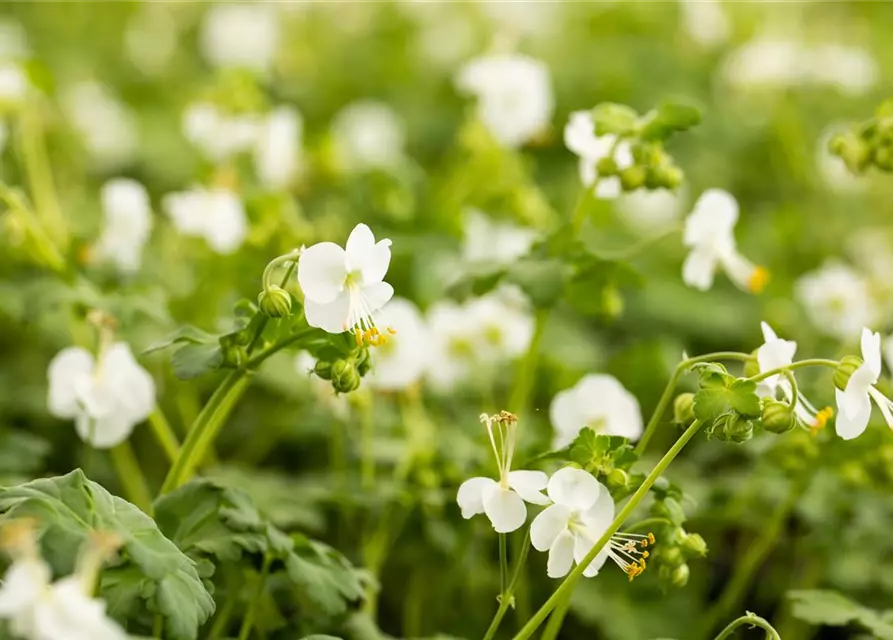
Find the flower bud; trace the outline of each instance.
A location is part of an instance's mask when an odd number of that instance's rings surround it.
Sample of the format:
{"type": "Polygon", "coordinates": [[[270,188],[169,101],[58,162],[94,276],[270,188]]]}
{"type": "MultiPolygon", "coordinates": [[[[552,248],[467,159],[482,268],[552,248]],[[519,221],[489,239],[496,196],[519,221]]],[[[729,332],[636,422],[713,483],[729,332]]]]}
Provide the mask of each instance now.
{"type": "Polygon", "coordinates": [[[792,429],[795,425],[795,417],[791,406],[787,403],[771,399],[764,400],[762,415],[762,424],[766,431],[778,434],[784,433],[792,429]]]}
{"type": "Polygon", "coordinates": [[[624,191],[633,191],[641,187],[645,184],[646,174],[645,168],[637,165],[633,165],[621,171],[619,175],[622,187],[624,191]]]}
{"type": "Polygon", "coordinates": [[[694,393],[684,393],[677,396],[674,401],[674,422],[681,425],[689,425],[694,419],[693,407],[694,401],[694,393]]]}
{"type": "Polygon", "coordinates": [[[291,295],[286,291],[277,285],[272,285],[260,293],[258,297],[258,306],[263,313],[272,318],[280,318],[288,316],[291,313],[292,303],[291,295]]]}
{"type": "Polygon", "coordinates": [[[682,566],[685,562],[685,557],[680,547],[676,546],[661,548],[660,558],[663,563],[670,566],[675,567],[682,566]]]}
{"type": "Polygon", "coordinates": [[[608,177],[617,175],[618,171],[618,167],[616,162],[612,156],[604,156],[597,162],[596,167],[597,172],[600,177],[608,177]]]}
{"type": "Polygon", "coordinates": [[[699,534],[693,533],[684,533],[681,544],[684,551],[689,555],[703,557],[707,555],[707,546],[705,541],[699,534]]]}
{"type": "Polygon", "coordinates": [[[355,358],[356,363],[355,365],[358,372],[361,377],[365,376],[368,373],[372,366],[372,362],[370,352],[368,349],[364,349],[358,353],[355,358]]]}
{"type": "Polygon", "coordinates": [[[717,421],[717,429],[714,430],[714,434],[721,440],[738,443],[742,443],[750,439],[753,434],[753,426],[752,422],[735,413],[721,417],[717,421]]]}
{"type": "Polygon", "coordinates": [[[611,489],[626,489],[629,482],[629,476],[627,472],[621,469],[614,469],[607,475],[607,486],[611,489]]]}
{"type": "Polygon", "coordinates": [[[874,164],[883,171],[893,171],[893,148],[889,145],[879,145],[873,150],[872,157],[874,164]]]}
{"type": "Polygon", "coordinates": [[[349,393],[357,389],[360,384],[360,376],[355,365],[351,361],[340,359],[331,364],[331,379],[333,387],[337,393],[349,393]]]}
{"type": "Polygon", "coordinates": [[[836,387],[841,390],[845,390],[848,382],[853,373],[863,364],[863,360],[857,356],[852,355],[842,358],[835,370],[833,380],[836,387]]]}
{"type": "Polygon", "coordinates": [[[681,184],[684,178],[684,174],[680,168],[672,164],[666,164],[657,169],[657,177],[658,186],[671,190],[678,188],[681,184]]]}
{"type": "Polygon", "coordinates": [[[671,584],[676,587],[681,588],[687,585],[690,574],[690,570],[687,564],[682,564],[674,569],[671,576],[671,584]]]}
{"type": "Polygon", "coordinates": [[[829,142],[829,148],[832,153],[840,157],[844,162],[849,170],[854,173],[860,173],[864,171],[868,164],[871,154],[871,150],[868,144],[860,137],[852,133],[834,135],[829,142]]]}
{"type": "Polygon", "coordinates": [[[332,363],[323,361],[318,361],[315,365],[312,371],[315,375],[324,380],[332,380],[332,363]]]}

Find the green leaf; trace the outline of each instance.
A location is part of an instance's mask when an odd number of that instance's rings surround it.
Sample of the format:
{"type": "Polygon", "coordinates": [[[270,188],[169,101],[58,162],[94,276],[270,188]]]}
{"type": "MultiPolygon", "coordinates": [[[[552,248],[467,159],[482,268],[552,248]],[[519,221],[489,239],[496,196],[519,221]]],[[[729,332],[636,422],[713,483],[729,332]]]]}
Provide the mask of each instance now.
{"type": "Polygon", "coordinates": [[[477,262],[465,265],[457,276],[446,288],[447,294],[451,297],[460,301],[473,297],[479,297],[493,290],[506,273],[503,265],[491,262],[477,262]]]}
{"type": "Polygon", "coordinates": [[[109,600],[115,610],[126,612],[142,609],[160,613],[166,618],[167,637],[176,640],[191,640],[197,637],[198,629],[215,610],[214,602],[197,573],[195,563],[162,534],[152,519],[130,503],[109,493],[97,483],[90,481],[79,469],[63,476],[38,480],[22,485],[0,490],[0,522],[23,517],[33,517],[40,523],[43,554],[58,575],[67,575],[73,571],[78,552],[92,531],[116,533],[123,541],[121,553],[124,564],[109,570],[103,580],[101,595],[109,600]]]}
{"type": "Polygon", "coordinates": [[[161,340],[151,345],[143,351],[144,355],[158,351],[179,343],[202,344],[217,344],[218,337],[191,325],[185,325],[180,327],[170,334],[161,340]]]}
{"type": "Polygon", "coordinates": [[[536,308],[547,308],[553,306],[564,294],[565,286],[570,274],[570,267],[560,260],[554,259],[525,258],[515,262],[509,269],[505,275],[506,281],[518,285],[525,293],[536,308]]]}
{"type": "Polygon", "coordinates": [[[632,133],[637,123],[639,116],[635,110],[625,105],[616,103],[603,103],[598,105],[590,112],[595,126],[595,133],[599,136],[608,134],[619,135],[626,135],[632,133]]]}
{"type": "Polygon", "coordinates": [[[599,475],[606,475],[616,468],[628,469],[638,458],[628,440],[622,437],[599,434],[592,428],[584,427],[569,447],[568,459],[584,468],[599,475]]]}
{"type": "Polygon", "coordinates": [[[801,590],[788,592],[788,596],[792,601],[792,614],[797,618],[814,625],[843,626],[853,623],[860,625],[882,640],[893,640],[893,625],[881,613],[865,607],[838,592],[829,590],[801,590]]]}
{"type": "Polygon", "coordinates": [[[211,344],[187,344],[176,351],[171,358],[171,365],[174,375],[180,380],[188,380],[196,378],[206,373],[219,369],[224,361],[222,348],[216,341],[211,344]]]}
{"type": "Polygon", "coordinates": [[[14,476],[28,476],[33,474],[42,467],[45,459],[50,452],[50,444],[42,438],[26,431],[7,428],[0,428],[0,471],[0,480],[14,476]]]}
{"type": "Polygon", "coordinates": [[[701,366],[699,383],[702,388],[694,395],[694,413],[696,418],[706,423],[727,412],[732,410],[745,417],[753,418],[761,416],[761,408],[759,398],[756,393],[756,383],[743,378],[735,378],[727,373],[723,367],[711,363],[711,366],[701,366]]]}
{"type": "Polygon", "coordinates": [[[342,615],[347,609],[347,602],[359,600],[363,596],[365,584],[358,573],[340,553],[325,544],[311,540],[302,536],[294,536],[294,551],[286,557],[285,564],[289,576],[294,582],[303,587],[304,595],[323,613],[330,616],[342,615]]]}
{"type": "Polygon", "coordinates": [[[569,304],[577,311],[584,314],[609,318],[617,317],[623,310],[623,300],[618,291],[619,286],[640,284],[641,280],[637,272],[628,264],[618,261],[601,259],[590,255],[578,264],[567,288],[566,297],[569,304]]]}
{"type": "Polygon", "coordinates": [[[688,103],[672,101],[663,103],[642,118],[640,136],[645,141],[663,141],[671,137],[674,133],[687,130],[700,123],[701,119],[701,111],[699,107],[688,103]]]}

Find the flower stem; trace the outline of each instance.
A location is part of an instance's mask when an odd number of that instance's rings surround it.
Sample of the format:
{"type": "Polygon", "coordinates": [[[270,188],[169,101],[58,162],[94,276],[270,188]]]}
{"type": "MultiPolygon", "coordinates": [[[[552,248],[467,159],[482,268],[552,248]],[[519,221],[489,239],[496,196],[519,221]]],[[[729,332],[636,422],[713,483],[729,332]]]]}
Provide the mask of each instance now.
{"type": "Polygon", "coordinates": [[[266,554],[263,561],[261,572],[258,578],[258,582],[257,587],[250,601],[243,620],[239,633],[238,640],[247,640],[251,632],[253,626],[257,608],[265,589],[267,579],[272,561],[272,555],[266,554]]]}
{"type": "Polygon", "coordinates": [[[582,229],[586,219],[586,215],[588,207],[594,197],[595,190],[597,187],[597,180],[596,183],[585,188],[578,201],[571,215],[571,222],[574,233],[574,235],[578,235],[582,229]]]}
{"type": "Polygon", "coordinates": [[[573,591],[569,590],[555,608],[549,617],[545,628],[539,640],[555,640],[563,624],[564,619],[570,607],[573,591]]]}
{"type": "Polygon", "coordinates": [[[246,369],[238,369],[229,373],[208,401],[191,427],[186,439],[170,469],[161,488],[162,495],[171,492],[189,480],[195,469],[201,462],[208,448],[213,442],[226,418],[247,386],[248,378],[246,369]]]}
{"type": "Polygon", "coordinates": [[[754,627],[759,627],[766,631],[767,638],[770,640],[781,640],[781,637],[771,624],[764,619],[751,613],[734,620],[717,635],[714,640],[724,640],[729,637],[736,628],[740,626],[747,625],[754,627]]]}
{"type": "Polygon", "coordinates": [[[772,376],[802,368],[813,366],[823,366],[835,368],[839,365],[838,361],[827,359],[807,359],[801,361],[795,362],[789,365],[766,371],[750,377],[748,380],[758,382],[772,376]]]}
{"type": "Polygon", "coordinates": [[[132,447],[128,441],[124,441],[109,450],[110,455],[113,465],[118,476],[127,499],[148,515],[152,515],[152,499],[146,479],[140,468],[132,447]]]}
{"type": "MultiPolygon", "coordinates": [[[[300,250],[295,250],[287,254],[276,258],[269,263],[265,269],[262,278],[263,289],[266,291],[270,286],[269,281],[275,267],[286,262],[290,263],[281,282],[280,287],[285,288],[297,264],[295,261],[300,255],[300,250]]],[[[268,316],[264,314],[258,324],[255,334],[248,345],[246,352],[250,355],[256,347],[262,336],[264,330],[269,320],[268,316]]]]}
{"type": "Polygon", "coordinates": [[[525,640],[531,636],[550,613],[574,587],[586,568],[604,547],[646,495],[652,486],[684,447],[703,425],[696,419],[686,430],[655,466],[601,537],[593,546],[587,554],[574,568],[552,595],[516,635],[513,640],[525,640]]]}
{"type": "Polygon", "coordinates": [[[67,224],[59,204],[44,141],[39,109],[35,105],[19,110],[19,149],[23,159],[37,216],[42,226],[58,245],[64,247],[68,244],[67,224]]]}
{"type": "Polygon", "coordinates": [[[644,452],[671,400],[676,387],[680,378],[685,371],[694,364],[716,360],[739,360],[746,361],[753,357],[748,354],[737,352],[716,352],[686,359],[680,362],[674,370],[654,411],[635,449],[636,453],[640,455],[644,452]]]}
{"type": "Polygon", "coordinates": [[[483,640],[492,640],[501,622],[508,610],[512,605],[514,592],[517,587],[530,547],[529,526],[524,533],[522,541],[522,547],[518,557],[513,575],[506,588],[499,596],[499,606],[486,632],[483,640]]]}
{"type": "Polygon", "coordinates": [[[179,453],[180,442],[160,408],[156,406],[155,410],[149,415],[149,422],[156,439],[171,463],[175,461],[179,453]]]}
{"type": "Polygon", "coordinates": [[[503,533],[498,534],[499,546],[500,578],[500,595],[502,596],[507,593],[508,583],[508,568],[507,545],[507,534],[503,533]]]}
{"type": "Polygon", "coordinates": [[[536,311],[534,332],[527,350],[517,369],[517,374],[508,404],[508,409],[518,415],[523,414],[527,404],[534,384],[535,372],[537,366],[541,341],[548,319],[549,309],[540,309],[536,311]]]}
{"type": "Polygon", "coordinates": [[[360,405],[361,419],[361,486],[366,491],[372,491],[375,481],[375,459],[373,455],[374,433],[374,414],[371,393],[362,398],[360,405]]]}
{"type": "Polygon", "coordinates": [[[607,252],[598,254],[600,257],[607,260],[622,260],[631,258],[642,252],[642,250],[660,241],[669,236],[681,232],[681,228],[678,224],[673,226],[650,236],[633,243],[627,247],[616,252],[607,252]]]}
{"type": "Polygon", "coordinates": [[[245,367],[249,369],[253,369],[257,367],[265,360],[279,351],[311,335],[320,331],[320,330],[311,327],[306,329],[301,330],[285,338],[253,357],[246,363],[245,367]]]}

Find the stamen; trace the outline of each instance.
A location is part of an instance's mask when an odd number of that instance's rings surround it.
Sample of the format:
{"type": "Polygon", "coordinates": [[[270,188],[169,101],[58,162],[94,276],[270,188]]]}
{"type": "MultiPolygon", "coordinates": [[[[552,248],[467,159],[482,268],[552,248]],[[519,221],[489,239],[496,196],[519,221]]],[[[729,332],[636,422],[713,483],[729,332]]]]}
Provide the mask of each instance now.
{"type": "Polygon", "coordinates": [[[824,428],[829,420],[833,417],[834,413],[833,409],[827,405],[826,407],[816,413],[815,419],[812,428],[813,435],[824,428]]]}
{"type": "Polygon", "coordinates": [[[769,271],[764,267],[758,265],[755,266],[748,279],[747,284],[747,289],[753,293],[762,293],[769,281],[770,277],[769,271]]]}
{"type": "Polygon", "coordinates": [[[608,546],[608,555],[627,575],[630,581],[642,574],[647,568],[646,559],[651,555],[645,548],[655,543],[655,537],[651,532],[645,535],[637,534],[616,533],[610,540],[608,546]]]}

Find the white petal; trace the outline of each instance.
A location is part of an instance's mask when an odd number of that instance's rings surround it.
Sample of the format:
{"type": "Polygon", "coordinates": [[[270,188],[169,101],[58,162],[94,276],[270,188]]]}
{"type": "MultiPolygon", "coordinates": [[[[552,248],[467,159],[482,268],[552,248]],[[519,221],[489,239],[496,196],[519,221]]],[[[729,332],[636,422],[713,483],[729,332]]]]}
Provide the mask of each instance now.
{"type": "Polygon", "coordinates": [[[524,502],[518,494],[511,490],[496,485],[484,488],[482,499],[484,511],[498,533],[508,533],[516,530],[524,524],[527,514],[527,510],[524,502]]]}
{"type": "Polygon", "coordinates": [[[764,339],[764,342],[768,342],[773,341],[778,339],[777,335],[768,323],[762,320],[761,324],[761,328],[764,339]]]}
{"type": "Polygon", "coordinates": [[[75,417],[79,410],[76,380],[91,376],[94,366],[94,357],[86,350],[79,347],[68,347],[59,352],[50,363],[48,370],[48,410],[54,417],[69,419],[75,417]]]}
{"type": "Polygon", "coordinates": [[[474,477],[462,483],[458,489],[457,498],[457,502],[460,507],[463,518],[468,519],[478,514],[484,513],[484,509],[482,501],[482,497],[484,489],[496,485],[496,483],[492,478],[478,477],[474,477]]]}
{"type": "MultiPolygon", "coordinates": [[[[596,536],[595,531],[582,531],[575,536],[574,553],[574,558],[577,564],[581,564],[600,536],[596,536]]],[[[602,567],[608,556],[607,550],[603,548],[584,570],[584,576],[589,577],[595,576],[602,567]]]]}
{"type": "Polygon", "coordinates": [[[874,379],[872,383],[876,382],[881,372],[881,353],[880,334],[871,332],[868,328],[864,328],[861,339],[861,343],[862,355],[864,363],[867,367],[874,375],[874,379]]]}
{"type": "Polygon", "coordinates": [[[550,420],[556,432],[556,440],[554,444],[555,448],[561,448],[571,443],[581,429],[586,426],[586,421],[582,414],[579,400],[574,387],[560,392],[556,394],[550,406],[550,420]]]}
{"type": "Polygon", "coordinates": [[[863,363],[851,376],[842,394],[837,395],[838,401],[838,405],[841,411],[851,417],[855,416],[860,410],[865,402],[868,402],[868,392],[872,385],[876,381],[876,377],[867,364],[863,363]]]}
{"type": "MultiPolygon", "coordinates": [[[[860,403],[855,412],[850,416],[841,409],[839,409],[835,425],[836,431],[839,436],[845,440],[849,440],[857,437],[863,433],[867,427],[870,418],[871,408],[871,404],[867,393],[864,397],[864,403],[860,403]]],[[[842,407],[843,396],[843,392],[836,390],[838,407],[842,407]]]]}
{"type": "Polygon", "coordinates": [[[358,224],[352,231],[349,236],[345,247],[348,267],[349,271],[358,270],[362,270],[366,264],[373,256],[376,244],[374,236],[370,228],[364,224],[358,224]]]}
{"type": "Polygon", "coordinates": [[[248,222],[241,202],[233,193],[223,190],[217,190],[208,194],[208,208],[213,215],[209,217],[202,234],[213,250],[221,254],[230,254],[240,247],[248,232],[248,222]]]}
{"type": "Polygon", "coordinates": [[[343,333],[348,327],[348,321],[350,309],[350,297],[348,291],[342,291],[337,297],[326,303],[319,303],[309,298],[305,299],[304,308],[306,320],[310,326],[321,328],[330,333],[343,333]]]}
{"type": "MultiPolygon", "coordinates": [[[[785,340],[776,339],[769,340],[757,350],[757,360],[760,372],[765,372],[787,366],[791,364],[797,348],[796,342],[785,340]]],[[[780,373],[765,379],[763,382],[774,390],[778,383],[780,373]]]]}
{"type": "Polygon", "coordinates": [[[322,242],[305,249],[299,259],[298,272],[298,280],[307,300],[320,304],[325,304],[335,299],[342,290],[347,273],[346,260],[346,253],[341,247],[331,242],[322,242]]]}
{"type": "Polygon", "coordinates": [[[570,532],[565,530],[558,535],[549,550],[547,565],[547,575],[551,578],[559,578],[565,576],[569,572],[574,560],[574,552],[575,538],[570,532]]]}
{"type": "Polygon", "coordinates": [[[531,524],[530,534],[532,546],[539,551],[545,551],[551,548],[559,534],[566,531],[570,517],[570,510],[562,505],[553,504],[538,514],[531,524]]]}
{"type": "Polygon", "coordinates": [[[51,577],[50,568],[40,559],[23,559],[13,563],[5,573],[3,581],[0,585],[0,618],[12,618],[26,613],[40,597],[44,589],[48,586],[51,577]]]}
{"type": "Polygon", "coordinates": [[[553,474],[549,480],[547,489],[549,497],[556,503],[565,506],[573,511],[584,511],[589,509],[598,499],[602,486],[591,474],[578,468],[572,467],[564,467],[553,474]]]}
{"type": "Polygon", "coordinates": [[[597,536],[601,536],[603,532],[607,530],[613,521],[615,508],[614,501],[608,489],[602,488],[596,501],[590,508],[581,515],[582,520],[590,531],[594,532],[597,536]]]}
{"type": "Polygon", "coordinates": [[[381,309],[390,301],[394,294],[394,289],[390,284],[383,282],[379,282],[362,287],[362,295],[368,312],[374,313],[381,309]]]}
{"type": "Polygon", "coordinates": [[[136,423],[125,412],[121,412],[98,418],[93,418],[85,414],[78,416],[75,422],[75,429],[81,439],[98,449],[104,449],[113,447],[125,441],[130,435],[136,423]]]}
{"type": "Polygon", "coordinates": [[[612,177],[600,178],[595,188],[595,196],[600,199],[614,199],[618,197],[623,193],[622,184],[617,176],[610,176],[612,177]]]}
{"type": "Polygon", "coordinates": [[[125,343],[114,343],[104,355],[101,365],[103,379],[111,381],[118,404],[137,423],[146,419],[153,412],[155,405],[155,387],[153,378],[135,359],[129,346],[125,343]]]}
{"type": "Polygon", "coordinates": [[[511,488],[524,500],[533,504],[538,504],[542,505],[549,504],[550,500],[541,492],[546,488],[548,481],[548,476],[542,471],[521,470],[513,471],[508,474],[508,482],[511,488]]]}
{"type": "Polygon", "coordinates": [[[685,284],[702,291],[710,289],[713,283],[714,275],[717,263],[717,256],[713,251],[707,248],[695,248],[688,255],[683,265],[682,276],[685,284]]]}
{"type": "Polygon", "coordinates": [[[640,406],[637,399],[615,377],[605,374],[589,374],[581,379],[574,388],[580,410],[585,419],[584,424],[594,428],[598,423],[602,423],[597,431],[609,435],[616,435],[635,440],[641,436],[643,429],[643,423],[640,406]]]}

